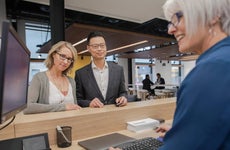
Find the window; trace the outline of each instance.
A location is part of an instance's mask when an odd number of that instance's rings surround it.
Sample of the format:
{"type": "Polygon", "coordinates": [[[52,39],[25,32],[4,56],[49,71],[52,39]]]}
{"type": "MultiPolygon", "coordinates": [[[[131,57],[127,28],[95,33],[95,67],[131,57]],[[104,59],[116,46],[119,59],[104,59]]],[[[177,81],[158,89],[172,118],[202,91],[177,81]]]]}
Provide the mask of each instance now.
{"type": "Polygon", "coordinates": [[[31,58],[36,59],[45,59],[47,56],[47,54],[44,54],[36,53],[39,48],[45,43],[50,40],[51,35],[50,31],[50,27],[49,26],[45,24],[31,23],[25,23],[25,28],[26,40],[26,44],[29,49],[31,52],[31,58]]]}
{"type": "Polygon", "coordinates": [[[47,69],[43,62],[43,61],[47,56],[47,54],[41,53],[43,54],[37,53],[37,51],[42,45],[44,43],[50,40],[51,35],[49,26],[45,24],[36,23],[26,22],[25,25],[26,44],[28,48],[31,52],[31,58],[34,59],[41,59],[41,62],[40,60],[35,62],[30,62],[30,66],[29,81],[30,82],[35,74],[41,71],[43,71],[47,69]]]}
{"type": "Polygon", "coordinates": [[[140,85],[142,85],[142,81],[145,77],[146,73],[150,75],[150,79],[154,82],[156,81],[156,73],[158,72],[163,74],[163,76],[168,84],[180,84],[181,82],[181,66],[180,61],[165,61],[167,60],[162,61],[162,63],[164,62],[168,64],[169,63],[170,63],[170,67],[166,70],[165,71],[165,66],[161,65],[160,66],[156,66],[157,62],[155,65],[156,60],[146,59],[135,59],[135,76],[134,83],[140,85]],[[156,69],[157,67],[157,71],[156,69]]]}

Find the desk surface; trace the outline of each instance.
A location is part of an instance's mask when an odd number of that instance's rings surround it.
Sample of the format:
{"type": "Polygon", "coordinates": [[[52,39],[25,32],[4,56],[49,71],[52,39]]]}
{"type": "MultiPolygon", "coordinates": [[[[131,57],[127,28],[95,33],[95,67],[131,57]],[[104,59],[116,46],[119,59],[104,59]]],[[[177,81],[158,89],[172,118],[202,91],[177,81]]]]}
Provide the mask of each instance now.
{"type": "MultiPolygon", "coordinates": [[[[123,130],[116,132],[130,137],[132,137],[138,139],[140,139],[146,137],[155,137],[155,138],[159,137],[159,134],[157,133],[153,130],[148,130],[138,133],[132,132],[128,130],[123,130]]],[[[73,141],[71,146],[67,148],[69,149],[67,150],[85,150],[84,148],[79,145],[78,144],[78,140],[74,141],[73,141]]],[[[56,146],[58,145],[51,145],[51,149],[54,150],[60,150],[64,148],[60,148],[56,146]]],[[[166,122],[167,124],[171,124],[172,122],[172,120],[167,120],[166,122]]],[[[96,136],[87,138],[85,139],[88,139],[101,136],[105,135],[107,134],[103,134],[103,135],[96,136]]],[[[111,133],[106,133],[109,134],[111,133]]],[[[114,133],[113,131],[112,133],[114,133]]],[[[84,138],[83,140],[85,140],[84,138]]]]}
{"type": "MultiPolygon", "coordinates": [[[[156,137],[158,136],[157,133],[156,133],[153,131],[145,131],[141,133],[136,133],[126,130],[122,130],[117,132],[118,133],[132,137],[139,139],[142,138],[151,136],[149,137],[156,137]]],[[[78,140],[74,140],[76,141],[72,141],[72,145],[66,149],[70,150],[85,150],[84,148],[79,145],[78,144],[78,140]]],[[[64,148],[60,148],[56,146],[58,145],[51,145],[51,149],[54,150],[60,150],[64,148]]],[[[99,137],[97,136],[93,136],[95,137],[90,137],[90,138],[99,137]]],[[[98,135],[100,136],[107,135],[105,134],[101,135],[98,135]]],[[[113,133],[115,132],[110,132],[113,133]]],[[[111,133],[106,133],[109,134],[111,133]]],[[[89,139],[89,138],[85,138],[88,139],[89,139]]],[[[84,138],[83,140],[85,140],[84,138]]]]}

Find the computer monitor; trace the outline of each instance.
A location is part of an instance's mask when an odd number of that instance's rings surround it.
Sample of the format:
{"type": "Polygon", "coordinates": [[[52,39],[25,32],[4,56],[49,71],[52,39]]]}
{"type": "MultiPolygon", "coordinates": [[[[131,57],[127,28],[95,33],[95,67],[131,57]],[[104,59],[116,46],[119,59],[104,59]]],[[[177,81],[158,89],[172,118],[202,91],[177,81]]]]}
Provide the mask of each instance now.
{"type": "Polygon", "coordinates": [[[27,104],[28,79],[29,74],[30,52],[24,43],[20,38],[17,33],[8,21],[3,21],[2,26],[1,44],[0,55],[0,125],[14,116],[25,108],[27,104]]]}

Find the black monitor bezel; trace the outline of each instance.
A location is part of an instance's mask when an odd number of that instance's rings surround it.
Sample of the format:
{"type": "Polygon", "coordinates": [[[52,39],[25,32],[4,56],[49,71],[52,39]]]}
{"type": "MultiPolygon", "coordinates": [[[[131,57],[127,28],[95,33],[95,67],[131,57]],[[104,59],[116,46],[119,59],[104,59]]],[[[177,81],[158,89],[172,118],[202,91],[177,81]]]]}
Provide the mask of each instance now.
{"type": "MultiPolygon", "coordinates": [[[[4,123],[5,122],[14,116],[21,111],[26,108],[27,104],[27,99],[26,97],[26,102],[22,105],[10,111],[3,114],[3,107],[2,109],[3,103],[4,84],[5,82],[4,80],[5,76],[5,72],[6,62],[7,50],[8,36],[9,32],[11,33],[18,42],[23,48],[26,53],[29,57],[29,62],[30,60],[30,52],[24,43],[21,39],[18,34],[12,26],[9,21],[3,21],[2,24],[2,32],[1,41],[0,60],[0,98],[0,124],[4,123]]],[[[28,84],[29,78],[29,65],[31,64],[28,64],[27,82],[28,84]]],[[[27,87],[26,96],[27,97],[28,92],[28,88],[27,87]]]]}

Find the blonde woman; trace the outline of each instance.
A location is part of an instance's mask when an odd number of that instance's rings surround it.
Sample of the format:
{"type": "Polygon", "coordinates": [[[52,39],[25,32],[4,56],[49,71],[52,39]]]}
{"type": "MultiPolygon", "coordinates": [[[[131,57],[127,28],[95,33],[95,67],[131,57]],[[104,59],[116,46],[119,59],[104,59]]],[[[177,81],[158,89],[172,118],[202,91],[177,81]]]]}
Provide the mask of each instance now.
{"type": "Polygon", "coordinates": [[[47,71],[37,73],[33,78],[29,87],[28,94],[28,103],[27,107],[24,112],[26,114],[39,113],[52,112],[81,109],[81,107],[77,105],[76,92],[76,86],[75,81],[71,78],[66,75],[71,70],[76,59],[76,50],[69,42],[61,41],[52,46],[52,47],[48,54],[46,61],[45,59],[45,64],[48,69],[47,71]]]}

